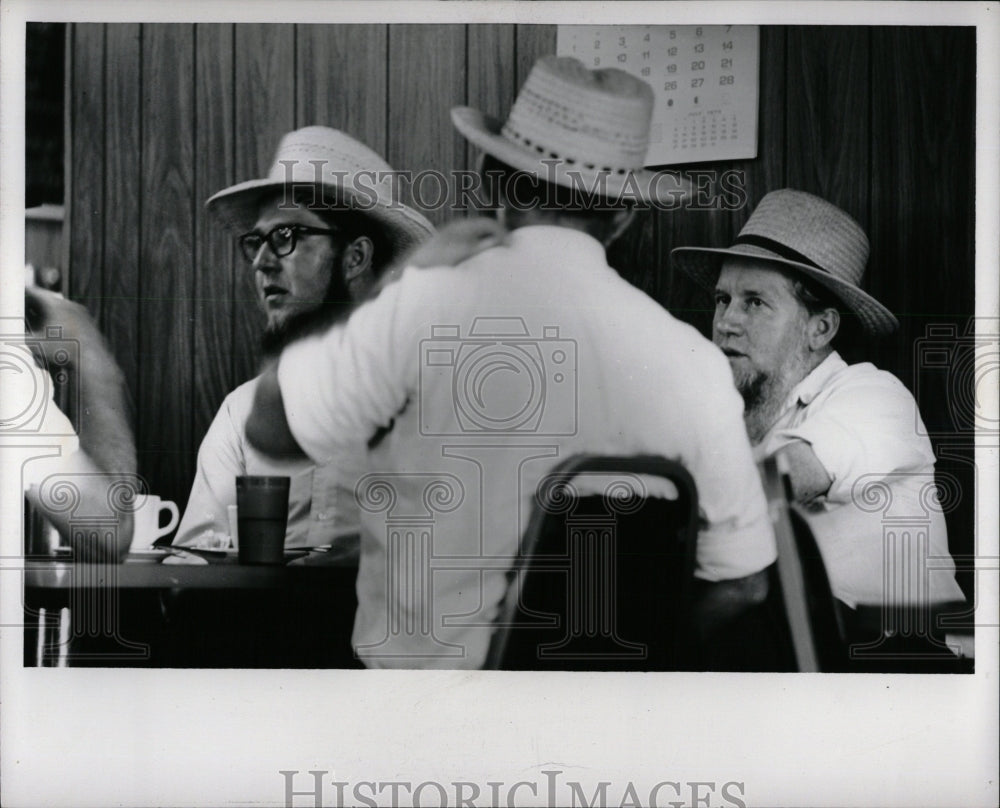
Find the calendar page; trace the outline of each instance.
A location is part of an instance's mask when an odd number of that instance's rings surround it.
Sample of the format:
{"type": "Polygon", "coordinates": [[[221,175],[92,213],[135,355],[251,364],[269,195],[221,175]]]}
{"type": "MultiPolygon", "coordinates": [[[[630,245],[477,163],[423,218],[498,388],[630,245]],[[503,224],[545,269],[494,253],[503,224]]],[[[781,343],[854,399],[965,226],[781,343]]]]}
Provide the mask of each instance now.
{"type": "Polygon", "coordinates": [[[589,69],[617,67],[640,77],[653,87],[656,97],[647,162],[648,166],[757,157],[757,137],[759,26],[586,26],[564,25],[558,27],[557,54],[578,57],[589,69]]]}

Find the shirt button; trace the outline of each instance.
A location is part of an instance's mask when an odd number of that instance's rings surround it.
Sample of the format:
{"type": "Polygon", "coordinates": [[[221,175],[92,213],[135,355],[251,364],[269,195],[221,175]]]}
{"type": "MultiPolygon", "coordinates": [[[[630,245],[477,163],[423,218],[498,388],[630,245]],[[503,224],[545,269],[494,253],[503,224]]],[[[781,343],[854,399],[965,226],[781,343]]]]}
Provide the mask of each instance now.
{"type": "Polygon", "coordinates": [[[329,519],[331,515],[327,512],[323,511],[316,514],[316,519],[320,521],[325,521],[329,519]]]}

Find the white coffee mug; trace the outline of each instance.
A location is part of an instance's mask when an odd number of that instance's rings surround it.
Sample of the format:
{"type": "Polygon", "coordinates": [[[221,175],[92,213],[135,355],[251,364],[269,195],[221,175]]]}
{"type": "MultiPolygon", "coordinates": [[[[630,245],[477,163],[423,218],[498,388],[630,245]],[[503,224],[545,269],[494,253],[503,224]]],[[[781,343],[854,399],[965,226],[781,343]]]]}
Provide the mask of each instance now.
{"type": "Polygon", "coordinates": [[[157,539],[170,533],[177,527],[179,520],[179,511],[177,505],[171,501],[162,500],[156,495],[138,495],[136,499],[133,536],[131,546],[132,551],[149,549],[157,539]],[[161,526],[161,513],[165,510],[170,513],[169,525],[161,526]]]}

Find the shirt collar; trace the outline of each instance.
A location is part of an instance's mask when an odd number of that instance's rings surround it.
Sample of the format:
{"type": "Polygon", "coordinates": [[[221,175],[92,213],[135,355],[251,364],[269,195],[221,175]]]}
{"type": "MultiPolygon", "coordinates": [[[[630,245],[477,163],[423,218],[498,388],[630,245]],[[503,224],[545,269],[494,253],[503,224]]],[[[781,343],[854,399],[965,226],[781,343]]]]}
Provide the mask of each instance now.
{"type": "Polygon", "coordinates": [[[525,245],[534,252],[551,253],[565,259],[568,253],[572,253],[575,258],[589,258],[602,264],[606,263],[606,251],[603,244],[587,233],[571,228],[553,225],[530,225],[514,229],[508,237],[512,244],[519,246],[525,245]]]}
{"type": "Polygon", "coordinates": [[[838,352],[834,351],[827,357],[791,391],[787,402],[790,407],[796,404],[808,406],[819,393],[826,387],[829,380],[837,373],[848,366],[840,356],[838,352]]]}

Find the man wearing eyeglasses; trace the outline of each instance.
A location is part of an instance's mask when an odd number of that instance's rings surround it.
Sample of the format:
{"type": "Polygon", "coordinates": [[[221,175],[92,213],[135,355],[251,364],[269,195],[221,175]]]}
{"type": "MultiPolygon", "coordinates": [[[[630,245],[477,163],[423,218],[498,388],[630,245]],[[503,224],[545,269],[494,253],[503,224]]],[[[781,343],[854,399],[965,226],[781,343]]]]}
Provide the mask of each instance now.
{"type": "MultiPolygon", "coordinates": [[[[236,235],[241,257],[251,273],[257,298],[266,320],[261,342],[265,355],[277,355],[291,339],[335,321],[372,289],[384,269],[434,231],[432,225],[421,215],[393,197],[392,169],[379,155],[344,133],[315,125],[289,133],[282,140],[267,177],[243,182],[219,192],[208,200],[207,207],[236,235]]],[[[229,533],[228,506],[236,504],[235,477],[246,474],[290,476],[291,480],[286,547],[322,546],[358,530],[358,511],[353,492],[362,459],[343,456],[318,466],[302,456],[283,458],[264,455],[245,442],[244,425],[252,405],[257,379],[251,380],[227,395],[199,449],[196,477],[174,545],[211,547],[229,533]]]]}

